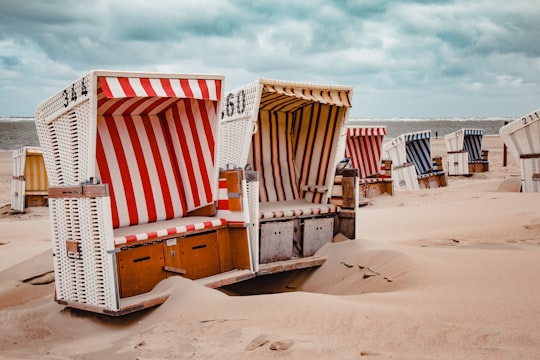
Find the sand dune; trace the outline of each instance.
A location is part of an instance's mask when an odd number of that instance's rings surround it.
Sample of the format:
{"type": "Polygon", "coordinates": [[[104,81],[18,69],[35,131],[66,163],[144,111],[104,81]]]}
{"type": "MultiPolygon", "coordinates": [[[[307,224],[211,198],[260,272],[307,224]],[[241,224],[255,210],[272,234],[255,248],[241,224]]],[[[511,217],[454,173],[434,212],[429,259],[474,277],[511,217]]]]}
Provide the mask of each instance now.
{"type": "MultiPolygon", "coordinates": [[[[490,171],[469,177],[450,177],[448,187],[414,192],[400,191],[393,197],[380,195],[360,210],[362,226],[359,240],[330,243],[319,251],[329,258],[321,268],[262,277],[229,287],[223,291],[213,290],[182,278],[171,278],[157,285],[172,292],[171,297],[159,307],[120,318],[111,318],[64,308],[53,301],[52,265],[47,210],[34,208],[21,216],[4,211],[0,218],[0,317],[0,359],[189,359],[304,359],[323,358],[332,359],[385,358],[400,359],[540,359],[540,218],[538,214],[539,194],[519,193],[519,167],[509,158],[507,167],[502,167],[502,144],[499,137],[484,137],[484,148],[490,150],[490,171]]],[[[0,172],[0,200],[9,203],[10,172],[3,168],[0,172]]],[[[444,141],[433,140],[434,152],[445,156],[444,141]]],[[[11,164],[2,153],[0,166],[11,164]]]]}

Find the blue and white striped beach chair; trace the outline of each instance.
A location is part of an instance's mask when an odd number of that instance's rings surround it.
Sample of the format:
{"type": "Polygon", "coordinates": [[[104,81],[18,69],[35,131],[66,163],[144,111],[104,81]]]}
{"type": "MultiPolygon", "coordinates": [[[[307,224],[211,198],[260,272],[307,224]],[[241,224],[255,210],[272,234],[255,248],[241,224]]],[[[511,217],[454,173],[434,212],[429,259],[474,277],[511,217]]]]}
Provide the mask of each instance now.
{"type": "Polygon", "coordinates": [[[508,148],[508,151],[520,165],[521,177],[521,192],[540,192],[540,109],[501,127],[499,133],[502,139],[508,148]]]}
{"type": "Polygon", "coordinates": [[[488,156],[488,152],[482,150],[482,141],[484,129],[469,129],[467,128],[458,130],[445,136],[445,140],[448,152],[448,171],[449,175],[467,175],[473,172],[481,172],[488,171],[489,167],[488,156]]]}
{"type": "Polygon", "coordinates": [[[393,162],[393,169],[394,185],[397,189],[416,190],[427,188],[433,188],[446,186],[445,172],[442,168],[441,162],[436,160],[432,155],[431,148],[431,130],[422,131],[402,134],[385,145],[384,149],[387,155],[393,162]]]}

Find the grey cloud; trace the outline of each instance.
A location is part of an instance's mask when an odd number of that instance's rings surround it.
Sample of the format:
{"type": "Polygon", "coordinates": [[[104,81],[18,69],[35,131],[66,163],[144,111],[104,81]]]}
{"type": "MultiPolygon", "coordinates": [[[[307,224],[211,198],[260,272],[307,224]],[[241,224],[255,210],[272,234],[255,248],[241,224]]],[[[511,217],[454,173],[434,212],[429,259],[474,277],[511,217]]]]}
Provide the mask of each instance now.
{"type": "MultiPolygon", "coordinates": [[[[270,77],[288,80],[346,84],[355,86],[354,114],[399,116],[401,110],[417,106],[419,116],[428,111],[429,103],[416,101],[429,95],[446,99],[462,98],[462,105],[476,111],[496,94],[519,97],[518,104],[540,92],[537,80],[540,76],[539,7],[531,7],[528,0],[517,0],[511,4],[501,1],[482,0],[474,1],[411,0],[396,2],[376,0],[295,1],[201,0],[193,1],[155,0],[151,3],[126,0],[88,2],[0,0],[0,73],[2,77],[0,100],[9,94],[2,88],[40,84],[36,102],[87,71],[96,68],[131,70],[223,73],[226,77],[226,87],[236,86],[259,77],[270,77]],[[392,107],[384,106],[386,98],[392,99],[392,107]],[[479,100],[472,105],[475,95],[479,100]]],[[[18,99],[0,101],[0,111],[13,108],[18,99]]],[[[452,107],[439,105],[435,111],[450,111],[452,107]]]]}

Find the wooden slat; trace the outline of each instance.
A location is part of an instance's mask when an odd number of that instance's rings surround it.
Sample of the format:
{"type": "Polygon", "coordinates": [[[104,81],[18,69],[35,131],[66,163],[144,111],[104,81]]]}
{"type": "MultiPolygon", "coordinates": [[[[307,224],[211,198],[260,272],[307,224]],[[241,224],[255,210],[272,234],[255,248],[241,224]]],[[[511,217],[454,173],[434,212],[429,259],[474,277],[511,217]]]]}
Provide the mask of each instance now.
{"type": "Polygon", "coordinates": [[[540,158],[540,154],[521,154],[520,157],[522,159],[527,159],[540,158]]]}
{"type": "Polygon", "coordinates": [[[49,187],[48,192],[48,198],[85,198],[104,197],[109,196],[108,189],[106,184],[99,184],[97,185],[84,185],[76,186],[54,187],[49,187]]]}
{"type": "Polygon", "coordinates": [[[239,282],[253,278],[257,275],[250,270],[232,270],[227,272],[195,280],[197,282],[207,287],[212,288],[217,288],[239,282]]]}
{"type": "Polygon", "coordinates": [[[301,269],[310,267],[314,267],[321,266],[328,259],[325,257],[318,257],[314,256],[312,257],[300,258],[296,259],[274,262],[266,264],[261,264],[257,273],[257,275],[264,275],[277,273],[287,271],[301,269]]]}

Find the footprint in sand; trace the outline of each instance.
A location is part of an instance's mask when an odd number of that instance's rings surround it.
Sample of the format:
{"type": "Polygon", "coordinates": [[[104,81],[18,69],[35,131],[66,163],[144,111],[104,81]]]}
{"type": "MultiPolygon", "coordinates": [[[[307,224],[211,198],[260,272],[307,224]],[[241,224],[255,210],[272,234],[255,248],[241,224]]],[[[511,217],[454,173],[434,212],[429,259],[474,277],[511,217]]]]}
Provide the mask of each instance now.
{"type": "Polygon", "coordinates": [[[294,341],[290,340],[280,340],[282,341],[277,341],[272,343],[270,346],[270,350],[277,351],[283,351],[289,349],[294,343],[294,341]]]}

